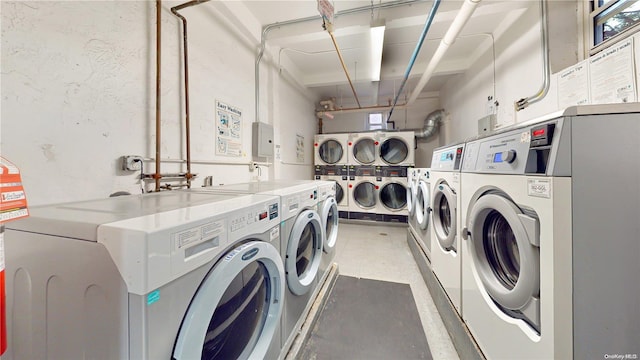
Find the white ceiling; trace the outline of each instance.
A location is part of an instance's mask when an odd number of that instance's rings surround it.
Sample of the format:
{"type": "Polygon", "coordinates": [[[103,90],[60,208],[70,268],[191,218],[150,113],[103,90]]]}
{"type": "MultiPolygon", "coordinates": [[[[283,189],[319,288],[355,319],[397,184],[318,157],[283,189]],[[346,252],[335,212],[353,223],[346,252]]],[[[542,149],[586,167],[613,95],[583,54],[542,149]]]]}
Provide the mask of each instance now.
{"type": "MultiPolygon", "coordinates": [[[[433,1],[416,1],[410,4],[390,9],[371,10],[372,4],[387,3],[391,0],[361,1],[333,0],[335,13],[339,14],[345,10],[363,7],[367,10],[356,14],[337,16],[333,23],[335,37],[354,85],[361,106],[386,105],[395,98],[432,6],[433,1]],[[383,51],[381,77],[380,82],[373,82],[370,77],[369,28],[371,21],[384,19],[386,26],[383,51]]],[[[329,34],[322,28],[322,20],[318,19],[274,28],[267,35],[267,46],[277,54],[274,60],[290,73],[300,84],[308,88],[319,99],[335,98],[337,106],[341,108],[358,107],[329,34]]],[[[531,6],[537,6],[538,1],[480,1],[480,3],[455,42],[449,49],[421,93],[420,97],[437,96],[440,89],[449,79],[467,70],[482,54],[491,49],[493,41],[498,38],[531,6]]],[[[415,87],[444,35],[463,4],[462,0],[446,0],[441,3],[400,98],[408,97],[415,87]]],[[[281,1],[262,0],[243,2],[263,26],[275,23],[318,16],[317,0],[281,1]]]]}

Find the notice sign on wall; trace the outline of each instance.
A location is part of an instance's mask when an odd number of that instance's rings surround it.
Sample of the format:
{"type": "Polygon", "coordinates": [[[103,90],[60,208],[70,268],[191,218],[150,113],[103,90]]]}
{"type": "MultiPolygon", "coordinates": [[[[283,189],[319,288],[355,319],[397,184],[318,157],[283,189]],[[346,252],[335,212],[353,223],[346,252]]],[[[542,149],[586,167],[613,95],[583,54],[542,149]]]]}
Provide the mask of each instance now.
{"type": "Polygon", "coordinates": [[[23,187],[19,170],[14,164],[4,158],[0,157],[0,223],[25,217],[29,215],[27,207],[27,199],[23,187]]]}
{"type": "Polygon", "coordinates": [[[236,107],[216,100],[216,154],[221,155],[238,157],[242,156],[242,111],[236,107]]]}
{"type": "Polygon", "coordinates": [[[633,60],[633,38],[631,38],[603,51],[589,59],[591,102],[593,104],[636,102],[635,78],[633,60]]]}

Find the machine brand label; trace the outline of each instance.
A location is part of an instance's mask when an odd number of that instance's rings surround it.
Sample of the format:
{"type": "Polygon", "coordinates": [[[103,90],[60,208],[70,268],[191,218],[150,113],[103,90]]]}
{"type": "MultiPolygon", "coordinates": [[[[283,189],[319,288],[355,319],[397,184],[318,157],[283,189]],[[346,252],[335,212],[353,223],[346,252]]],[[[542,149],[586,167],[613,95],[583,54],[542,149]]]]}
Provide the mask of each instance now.
{"type": "Polygon", "coordinates": [[[551,181],[544,179],[527,179],[528,193],[529,196],[545,198],[551,198],[551,181]]]}
{"type": "Polygon", "coordinates": [[[242,260],[246,261],[252,259],[259,251],[258,247],[250,250],[249,251],[242,255],[242,260]]]}
{"type": "Polygon", "coordinates": [[[307,216],[309,219],[313,218],[314,214],[313,213],[309,213],[307,216]]]}

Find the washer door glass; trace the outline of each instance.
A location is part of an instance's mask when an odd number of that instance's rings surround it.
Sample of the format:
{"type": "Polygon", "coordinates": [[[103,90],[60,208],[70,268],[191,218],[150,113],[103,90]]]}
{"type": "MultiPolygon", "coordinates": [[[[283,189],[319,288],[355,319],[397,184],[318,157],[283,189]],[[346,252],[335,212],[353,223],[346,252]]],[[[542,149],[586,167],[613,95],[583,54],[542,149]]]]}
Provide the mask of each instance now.
{"type": "Polygon", "coordinates": [[[323,245],[323,249],[326,254],[333,248],[334,248],[337,241],[338,233],[338,218],[339,220],[337,205],[336,201],[333,197],[329,197],[324,201],[321,216],[325,224],[325,240],[323,245]]]}
{"type": "Polygon", "coordinates": [[[367,138],[358,140],[353,147],[353,156],[359,163],[364,164],[372,164],[375,159],[375,143],[373,139],[367,138]]]}
{"type": "Polygon", "coordinates": [[[391,164],[398,164],[402,162],[407,158],[409,150],[406,143],[400,139],[394,138],[390,138],[382,143],[380,150],[380,156],[386,163],[391,164]]]}
{"type": "Polygon", "coordinates": [[[330,139],[323,142],[319,147],[318,152],[319,150],[319,155],[324,162],[330,164],[334,164],[338,162],[342,159],[343,155],[343,148],[341,144],[337,141],[332,139],[330,139]]]}
{"type": "Polygon", "coordinates": [[[370,182],[363,182],[356,185],[353,192],[353,199],[357,205],[363,208],[368,209],[373,208],[376,204],[376,188],[374,184],[370,182]]]}
{"type": "Polygon", "coordinates": [[[325,236],[324,229],[320,216],[315,210],[305,210],[298,215],[293,225],[288,242],[285,262],[287,281],[290,290],[297,295],[302,295],[308,292],[317,274],[322,254],[323,244],[325,236]]]}
{"type": "Polygon", "coordinates": [[[336,183],[336,200],[338,204],[341,204],[344,198],[344,190],[342,186],[338,183],[336,183]]]}
{"type": "Polygon", "coordinates": [[[451,188],[445,183],[439,183],[434,190],[432,211],[433,217],[433,224],[436,237],[441,248],[447,251],[457,251],[457,247],[455,243],[456,237],[456,207],[457,197],[451,188]]]}
{"type": "Polygon", "coordinates": [[[539,298],[539,229],[539,222],[535,214],[525,213],[509,199],[499,194],[491,193],[482,196],[473,203],[469,216],[470,251],[473,264],[483,287],[495,302],[504,309],[521,313],[515,317],[524,318],[539,331],[539,298]]]}
{"type": "Polygon", "coordinates": [[[388,183],[381,188],[380,193],[380,200],[383,205],[388,209],[396,211],[405,208],[407,201],[407,191],[406,187],[402,184],[398,183],[388,183]]]}
{"type": "Polygon", "coordinates": [[[174,351],[174,359],[237,359],[262,358],[267,352],[281,315],[281,304],[284,293],[281,289],[284,272],[279,253],[272,245],[265,242],[253,241],[237,247],[229,252],[215,264],[200,286],[190,305],[180,330],[174,351]]]}
{"type": "Polygon", "coordinates": [[[422,230],[426,230],[428,228],[429,220],[429,215],[430,193],[428,185],[424,181],[419,181],[418,188],[416,198],[416,219],[419,226],[422,230]]]}

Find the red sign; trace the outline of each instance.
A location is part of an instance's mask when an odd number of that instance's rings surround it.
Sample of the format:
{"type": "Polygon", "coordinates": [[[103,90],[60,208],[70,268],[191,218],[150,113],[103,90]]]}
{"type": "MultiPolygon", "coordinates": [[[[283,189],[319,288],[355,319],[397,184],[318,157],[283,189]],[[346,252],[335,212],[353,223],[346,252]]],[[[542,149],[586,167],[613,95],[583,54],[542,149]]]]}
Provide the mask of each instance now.
{"type": "Polygon", "coordinates": [[[27,201],[22,182],[19,170],[15,165],[4,158],[0,157],[0,223],[28,216],[27,201]]]}

